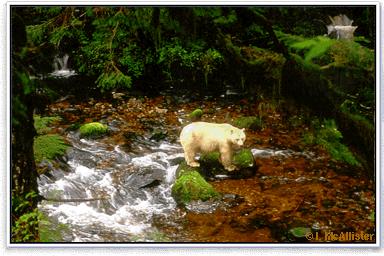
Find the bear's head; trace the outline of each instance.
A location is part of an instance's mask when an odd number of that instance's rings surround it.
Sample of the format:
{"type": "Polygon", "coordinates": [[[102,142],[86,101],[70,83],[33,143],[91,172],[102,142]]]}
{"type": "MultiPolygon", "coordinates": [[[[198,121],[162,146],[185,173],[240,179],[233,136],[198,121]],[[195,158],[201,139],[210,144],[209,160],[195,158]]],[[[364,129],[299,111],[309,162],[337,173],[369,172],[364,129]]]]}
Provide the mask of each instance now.
{"type": "Polygon", "coordinates": [[[243,146],[244,142],[246,138],[246,136],[244,132],[244,127],[243,129],[233,128],[230,132],[230,140],[233,145],[237,147],[239,147],[243,146]]]}

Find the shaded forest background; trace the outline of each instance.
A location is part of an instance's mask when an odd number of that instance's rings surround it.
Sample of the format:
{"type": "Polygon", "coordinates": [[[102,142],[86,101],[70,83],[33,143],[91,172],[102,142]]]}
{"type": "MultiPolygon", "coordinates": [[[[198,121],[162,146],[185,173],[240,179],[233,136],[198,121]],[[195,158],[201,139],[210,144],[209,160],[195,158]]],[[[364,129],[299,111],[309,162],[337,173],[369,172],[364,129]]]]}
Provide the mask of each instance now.
{"type": "Polygon", "coordinates": [[[376,11],[374,6],[324,7],[114,7],[58,7],[26,7],[16,6],[11,8],[11,46],[12,127],[12,226],[16,227],[11,238],[26,241],[38,241],[38,213],[36,209],[39,199],[37,185],[37,174],[33,152],[33,141],[36,134],[32,113],[43,110],[45,106],[63,96],[72,94],[81,99],[85,97],[111,97],[112,93],[121,92],[153,96],[170,87],[176,93],[194,92],[200,95],[206,93],[219,94],[229,86],[237,88],[247,97],[254,99],[267,96],[285,109],[288,117],[290,104],[295,104],[312,115],[336,120],[346,142],[353,150],[359,161],[367,169],[367,174],[374,178],[375,106],[375,31],[376,11]],[[338,40],[326,36],[329,18],[343,13],[354,20],[353,25],[358,26],[354,40],[338,40]],[[56,57],[60,56],[69,55],[69,67],[78,74],[65,80],[49,77],[56,57]]]}

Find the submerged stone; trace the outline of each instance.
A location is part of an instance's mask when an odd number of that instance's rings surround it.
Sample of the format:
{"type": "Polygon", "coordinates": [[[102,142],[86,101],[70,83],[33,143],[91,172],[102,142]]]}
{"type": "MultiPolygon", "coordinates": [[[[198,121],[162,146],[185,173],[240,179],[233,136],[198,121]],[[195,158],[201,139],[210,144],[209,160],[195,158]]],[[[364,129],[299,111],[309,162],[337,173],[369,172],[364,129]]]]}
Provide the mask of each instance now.
{"type": "Polygon", "coordinates": [[[81,138],[82,137],[98,137],[107,133],[108,129],[108,126],[100,123],[98,122],[91,122],[93,123],[89,123],[82,125],[79,129],[81,138]]]}

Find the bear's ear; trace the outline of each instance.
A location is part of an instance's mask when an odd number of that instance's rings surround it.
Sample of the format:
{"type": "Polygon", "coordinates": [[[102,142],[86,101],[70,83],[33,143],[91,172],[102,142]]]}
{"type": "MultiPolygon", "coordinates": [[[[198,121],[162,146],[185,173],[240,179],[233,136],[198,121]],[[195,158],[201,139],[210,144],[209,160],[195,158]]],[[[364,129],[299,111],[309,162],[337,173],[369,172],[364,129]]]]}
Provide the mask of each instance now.
{"type": "Polygon", "coordinates": [[[240,130],[244,132],[245,130],[245,128],[243,128],[240,130]]]}

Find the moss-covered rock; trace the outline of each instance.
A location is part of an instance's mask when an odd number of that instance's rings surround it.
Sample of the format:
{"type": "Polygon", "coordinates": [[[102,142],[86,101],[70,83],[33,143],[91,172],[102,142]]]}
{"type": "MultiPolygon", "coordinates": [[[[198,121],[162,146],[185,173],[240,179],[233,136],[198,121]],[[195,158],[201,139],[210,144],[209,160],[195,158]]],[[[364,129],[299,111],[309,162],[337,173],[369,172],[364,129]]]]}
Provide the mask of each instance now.
{"type": "Polygon", "coordinates": [[[245,128],[254,130],[258,130],[262,129],[262,119],[259,117],[252,116],[248,116],[246,117],[240,117],[234,121],[234,126],[238,127],[239,128],[245,128]]]}
{"type": "Polygon", "coordinates": [[[196,121],[200,120],[203,114],[203,111],[200,109],[198,108],[196,109],[189,114],[189,116],[192,121],[196,121]]]}
{"type": "Polygon", "coordinates": [[[236,166],[240,169],[254,167],[255,164],[253,155],[250,149],[242,149],[234,154],[232,162],[236,166]]]}
{"type": "Polygon", "coordinates": [[[47,135],[43,135],[39,136],[34,139],[34,151],[35,161],[39,163],[40,162],[44,159],[48,160],[52,160],[57,157],[61,156],[65,154],[68,147],[68,146],[60,135],[53,134],[49,134],[47,135]]]}
{"type": "Polygon", "coordinates": [[[200,174],[195,168],[190,167],[184,162],[180,164],[180,165],[177,171],[177,178],[172,188],[172,195],[177,203],[181,205],[186,205],[192,201],[198,201],[196,200],[206,201],[210,199],[217,199],[220,195],[200,174]]]}
{"type": "MultiPolygon", "coordinates": [[[[200,161],[202,172],[206,176],[212,177],[218,174],[227,173],[220,161],[220,156],[219,152],[212,152],[210,153],[202,154],[200,161]]],[[[232,173],[238,172],[242,172],[246,169],[253,168],[255,167],[254,159],[251,150],[247,149],[243,149],[234,152],[232,162],[237,168],[239,170],[232,173]]]]}
{"type": "Polygon", "coordinates": [[[100,123],[98,122],[91,122],[93,123],[89,123],[82,125],[79,129],[81,138],[82,137],[88,137],[93,138],[101,136],[107,133],[108,129],[108,126],[100,123]]]}
{"type": "Polygon", "coordinates": [[[192,167],[187,165],[186,161],[182,161],[179,165],[176,171],[176,179],[177,179],[183,175],[184,174],[190,172],[195,171],[199,172],[199,168],[197,167],[192,167]]]}
{"type": "Polygon", "coordinates": [[[226,171],[220,161],[220,153],[218,152],[209,152],[211,153],[206,153],[202,154],[199,161],[201,165],[201,172],[204,176],[209,177],[213,177],[218,174],[226,173],[226,171]]]}
{"type": "Polygon", "coordinates": [[[40,241],[43,242],[65,242],[64,237],[65,237],[69,235],[71,231],[68,224],[59,223],[59,222],[50,217],[43,213],[40,213],[39,226],[39,233],[40,241]]]}

